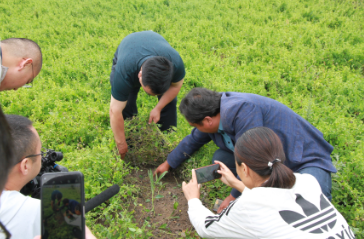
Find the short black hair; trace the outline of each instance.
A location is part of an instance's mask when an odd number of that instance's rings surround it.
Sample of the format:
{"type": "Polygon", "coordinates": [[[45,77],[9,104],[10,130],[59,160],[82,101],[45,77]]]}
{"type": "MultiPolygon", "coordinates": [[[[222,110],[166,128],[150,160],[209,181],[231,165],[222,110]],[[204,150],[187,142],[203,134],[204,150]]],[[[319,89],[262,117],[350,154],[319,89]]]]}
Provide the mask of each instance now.
{"type": "Polygon", "coordinates": [[[76,212],[76,210],[81,212],[81,206],[79,202],[75,207],[74,211],[75,210],[76,212]]]}
{"type": "Polygon", "coordinates": [[[179,107],[180,112],[184,115],[188,122],[192,123],[201,124],[203,119],[208,116],[212,117],[217,115],[220,111],[221,93],[217,92],[203,88],[193,88],[182,100],[179,107]]]}
{"type": "MultiPolygon", "coordinates": [[[[37,144],[36,140],[36,136],[31,129],[32,125],[32,121],[25,117],[17,115],[5,115],[11,129],[11,134],[14,141],[15,155],[16,159],[18,162],[25,157],[32,154],[38,153],[40,152],[35,152],[35,148],[37,144]]],[[[32,156],[31,160],[36,160],[36,158],[32,156]]]]}
{"type": "Polygon", "coordinates": [[[160,95],[166,92],[169,88],[172,80],[174,68],[173,70],[173,63],[166,58],[161,56],[155,56],[157,57],[152,57],[148,59],[143,63],[142,68],[142,82],[144,86],[148,86],[154,94],[160,95]]]}
{"type": "Polygon", "coordinates": [[[11,134],[11,130],[9,126],[5,116],[0,105],[0,194],[3,189],[4,189],[7,178],[11,168],[13,167],[16,162],[15,156],[15,152],[13,140],[11,134]]]}
{"type": "Polygon", "coordinates": [[[63,204],[65,205],[69,203],[69,199],[66,198],[62,200],[63,204]]]}

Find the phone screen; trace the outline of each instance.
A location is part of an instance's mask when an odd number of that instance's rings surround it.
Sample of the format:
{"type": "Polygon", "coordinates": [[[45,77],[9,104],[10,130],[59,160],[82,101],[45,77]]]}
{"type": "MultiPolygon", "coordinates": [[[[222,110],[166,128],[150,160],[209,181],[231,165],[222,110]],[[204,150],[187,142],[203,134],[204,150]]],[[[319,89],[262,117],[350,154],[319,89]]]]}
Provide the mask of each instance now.
{"type": "Polygon", "coordinates": [[[69,172],[65,173],[48,173],[42,175],[41,199],[42,233],[42,239],[73,239],[75,238],[84,239],[85,235],[84,228],[85,228],[84,215],[84,194],[83,175],[79,172],[69,172]]]}
{"type": "Polygon", "coordinates": [[[218,164],[213,164],[215,165],[211,165],[199,168],[195,170],[198,183],[202,183],[216,179],[221,177],[221,174],[217,173],[217,171],[220,167],[220,165],[218,164]]]}

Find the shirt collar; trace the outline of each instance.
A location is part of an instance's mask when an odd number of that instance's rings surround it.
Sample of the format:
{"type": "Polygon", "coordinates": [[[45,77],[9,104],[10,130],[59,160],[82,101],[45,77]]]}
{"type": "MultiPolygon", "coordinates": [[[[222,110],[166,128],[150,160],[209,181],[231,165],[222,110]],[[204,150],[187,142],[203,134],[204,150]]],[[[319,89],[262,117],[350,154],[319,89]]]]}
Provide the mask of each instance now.
{"type": "Polygon", "coordinates": [[[218,133],[224,133],[224,132],[221,119],[220,120],[218,129],[218,133]]]}

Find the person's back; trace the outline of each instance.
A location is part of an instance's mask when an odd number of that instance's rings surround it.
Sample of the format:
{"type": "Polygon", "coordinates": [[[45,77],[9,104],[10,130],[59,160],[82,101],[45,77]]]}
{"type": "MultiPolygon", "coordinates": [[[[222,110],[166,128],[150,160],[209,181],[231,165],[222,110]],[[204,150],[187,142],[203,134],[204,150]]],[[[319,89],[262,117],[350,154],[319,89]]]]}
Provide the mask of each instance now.
{"type": "Polygon", "coordinates": [[[191,222],[194,225],[201,223],[201,218],[205,218],[203,227],[196,227],[198,234],[202,237],[231,238],[331,238],[329,237],[338,238],[337,235],[348,234],[355,238],[354,234],[350,230],[346,221],[342,216],[322,193],[319,184],[313,176],[306,174],[295,174],[296,178],[296,184],[290,189],[284,189],[263,187],[259,187],[251,189],[245,188],[242,195],[234,201],[220,214],[215,215],[211,213],[198,208],[199,201],[189,201],[189,214],[191,222]],[[214,215],[209,218],[208,214],[214,215]],[[193,205],[197,205],[196,209],[193,205]]]}
{"type": "Polygon", "coordinates": [[[222,94],[221,100],[225,107],[221,107],[221,121],[224,127],[226,133],[230,135],[234,138],[239,131],[245,131],[252,128],[263,126],[272,129],[278,135],[285,150],[285,154],[286,158],[285,165],[295,172],[299,172],[302,168],[311,167],[319,167],[335,174],[336,170],[332,163],[330,155],[334,148],[324,139],[323,134],[306,120],[291,109],[285,105],[273,99],[258,95],[247,93],[227,92],[222,94]],[[246,120],[242,128],[232,129],[231,117],[235,115],[246,120]]]}
{"type": "Polygon", "coordinates": [[[40,200],[29,197],[23,195],[18,191],[12,190],[14,191],[3,191],[0,198],[0,205],[2,205],[0,208],[0,220],[12,234],[12,238],[32,238],[40,234],[40,224],[41,220],[40,215],[40,200]]]}

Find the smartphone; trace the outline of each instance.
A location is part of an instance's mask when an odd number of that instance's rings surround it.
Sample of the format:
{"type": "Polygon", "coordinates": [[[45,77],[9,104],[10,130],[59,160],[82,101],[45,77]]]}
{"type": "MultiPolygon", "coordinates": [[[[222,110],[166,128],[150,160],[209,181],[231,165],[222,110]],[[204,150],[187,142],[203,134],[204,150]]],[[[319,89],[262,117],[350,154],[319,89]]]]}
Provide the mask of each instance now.
{"type": "Polygon", "coordinates": [[[42,175],[41,180],[41,239],[85,239],[85,228],[84,197],[84,178],[82,172],[56,172],[54,173],[46,173],[42,175]]]}
{"type": "Polygon", "coordinates": [[[220,174],[216,171],[220,169],[220,165],[218,164],[214,164],[212,165],[211,165],[195,169],[196,174],[198,183],[203,183],[216,179],[221,178],[221,174],[220,174]]]}

